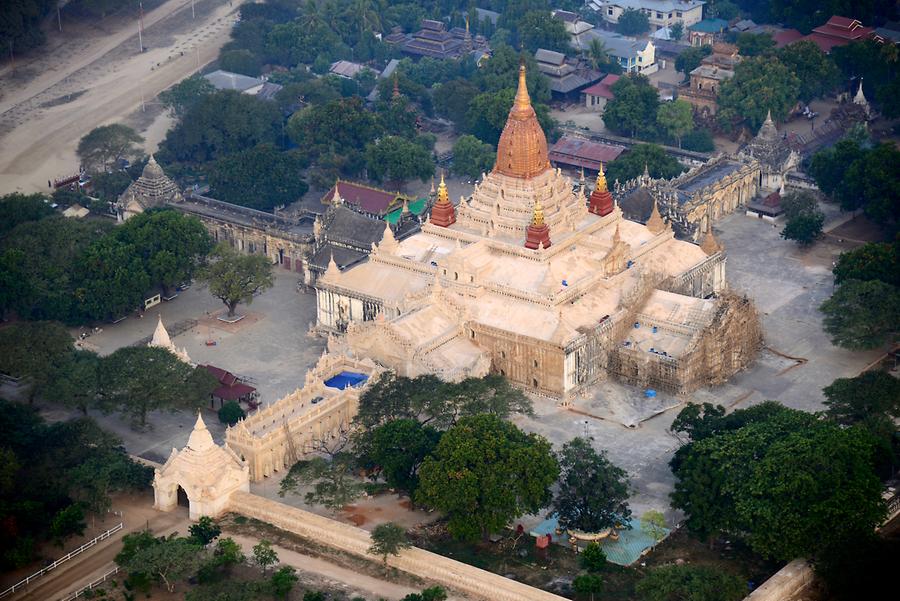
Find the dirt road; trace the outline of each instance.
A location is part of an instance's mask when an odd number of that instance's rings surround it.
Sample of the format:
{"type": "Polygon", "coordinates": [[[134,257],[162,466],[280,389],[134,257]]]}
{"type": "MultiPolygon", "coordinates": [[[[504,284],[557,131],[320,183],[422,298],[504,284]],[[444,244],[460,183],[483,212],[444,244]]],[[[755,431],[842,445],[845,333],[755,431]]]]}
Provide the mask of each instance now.
{"type": "Polygon", "coordinates": [[[241,0],[198,0],[195,4],[196,18],[192,18],[190,0],[169,0],[145,15],[143,41],[145,52],[139,52],[136,24],[121,22],[115,31],[105,33],[100,27],[74,26],[63,31],[72,38],[56,44],[45,53],[0,72],[0,171],[0,194],[17,190],[25,192],[47,191],[47,180],[77,172],[78,163],[75,151],[80,138],[97,126],[119,121],[152,100],[159,92],[197,71],[199,67],[215,59],[221,46],[227,41],[241,0]]]}

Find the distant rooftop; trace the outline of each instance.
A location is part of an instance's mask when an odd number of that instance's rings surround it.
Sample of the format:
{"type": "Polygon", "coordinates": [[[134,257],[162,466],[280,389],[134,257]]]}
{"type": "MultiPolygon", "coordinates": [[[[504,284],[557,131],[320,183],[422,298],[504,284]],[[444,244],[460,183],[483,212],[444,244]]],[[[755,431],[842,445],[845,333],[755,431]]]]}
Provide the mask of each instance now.
{"type": "Polygon", "coordinates": [[[620,7],[624,9],[644,9],[665,12],[676,10],[690,10],[707,3],[702,0],[601,0],[595,3],[604,6],[610,5],[620,7]]]}
{"type": "Polygon", "coordinates": [[[236,73],[221,70],[216,70],[203,76],[204,78],[212,84],[217,90],[234,90],[242,92],[254,87],[263,85],[264,81],[260,79],[236,73]]]}
{"type": "Polygon", "coordinates": [[[719,33],[726,30],[728,27],[728,22],[722,19],[705,19],[689,26],[689,30],[705,33],[719,33]]]}

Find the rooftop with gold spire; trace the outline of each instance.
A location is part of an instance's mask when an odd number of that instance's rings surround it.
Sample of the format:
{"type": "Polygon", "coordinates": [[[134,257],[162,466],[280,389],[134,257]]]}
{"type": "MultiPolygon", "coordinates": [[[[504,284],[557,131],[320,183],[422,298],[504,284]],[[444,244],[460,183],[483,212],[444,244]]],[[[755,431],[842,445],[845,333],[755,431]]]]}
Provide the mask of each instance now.
{"type": "Polygon", "coordinates": [[[430,221],[433,225],[443,227],[448,227],[456,222],[456,216],[454,207],[449,198],[449,194],[444,180],[444,176],[442,172],[440,183],[437,190],[436,201],[431,212],[430,221]]]}

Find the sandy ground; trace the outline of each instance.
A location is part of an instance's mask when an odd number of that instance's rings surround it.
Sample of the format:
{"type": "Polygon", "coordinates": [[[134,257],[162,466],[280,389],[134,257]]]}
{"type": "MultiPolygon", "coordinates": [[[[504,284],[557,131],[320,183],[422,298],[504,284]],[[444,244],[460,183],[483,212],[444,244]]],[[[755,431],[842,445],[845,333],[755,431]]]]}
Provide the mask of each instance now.
{"type": "MultiPolygon", "coordinates": [[[[201,0],[195,3],[196,19],[191,19],[191,0],[169,0],[145,15],[143,41],[146,51],[140,54],[135,26],[120,21],[116,30],[106,31],[110,24],[66,27],[62,36],[57,33],[47,52],[0,70],[0,168],[0,192],[21,191],[25,192],[46,191],[47,180],[75,173],[79,164],[74,152],[81,137],[97,126],[116,122],[146,105],[161,91],[197,71],[199,67],[215,59],[221,46],[226,42],[238,7],[244,0],[201,0]]],[[[160,119],[154,120],[147,146],[155,147],[169,125],[160,119]]]]}

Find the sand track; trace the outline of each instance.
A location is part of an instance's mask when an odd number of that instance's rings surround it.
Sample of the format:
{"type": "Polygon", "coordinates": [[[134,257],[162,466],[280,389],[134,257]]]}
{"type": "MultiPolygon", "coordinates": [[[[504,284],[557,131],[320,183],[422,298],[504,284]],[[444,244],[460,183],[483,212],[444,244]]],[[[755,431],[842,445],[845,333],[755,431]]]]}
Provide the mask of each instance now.
{"type": "Polygon", "coordinates": [[[0,193],[46,191],[47,180],[74,173],[78,165],[75,149],[81,137],[97,126],[119,121],[153,100],[158,93],[197,71],[199,67],[215,59],[221,46],[227,41],[241,0],[198,0],[195,4],[196,18],[192,19],[190,0],[169,0],[145,15],[143,41],[146,51],[140,54],[134,22],[122,21],[116,31],[108,33],[98,28],[80,27],[64,28],[65,39],[56,39],[47,52],[0,72],[0,89],[5,90],[0,102],[0,193]]]}

